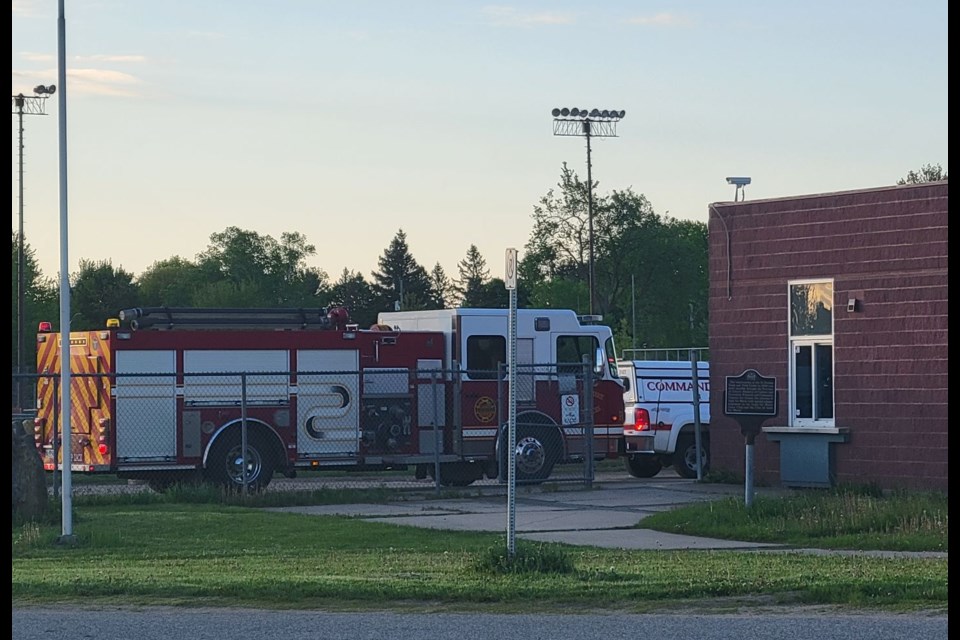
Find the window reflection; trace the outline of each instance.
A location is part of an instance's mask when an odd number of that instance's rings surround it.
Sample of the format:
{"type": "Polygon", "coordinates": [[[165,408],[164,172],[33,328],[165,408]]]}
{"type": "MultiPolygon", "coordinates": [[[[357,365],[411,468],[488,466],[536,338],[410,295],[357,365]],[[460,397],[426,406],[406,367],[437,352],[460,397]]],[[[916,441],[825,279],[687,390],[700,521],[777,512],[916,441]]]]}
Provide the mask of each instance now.
{"type": "Polygon", "coordinates": [[[791,323],[791,336],[820,335],[832,335],[832,320],[833,290],[832,283],[791,284],[790,291],[791,323]]]}

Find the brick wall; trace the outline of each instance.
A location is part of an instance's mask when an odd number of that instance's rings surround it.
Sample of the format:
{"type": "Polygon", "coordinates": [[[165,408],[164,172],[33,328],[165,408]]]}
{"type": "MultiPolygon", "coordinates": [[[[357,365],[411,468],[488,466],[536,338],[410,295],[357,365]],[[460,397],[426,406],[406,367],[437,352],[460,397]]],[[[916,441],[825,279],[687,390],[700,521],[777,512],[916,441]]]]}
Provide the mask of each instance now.
{"type": "MultiPolygon", "coordinates": [[[[938,182],[788,198],[709,205],[710,279],[709,289],[711,388],[723,390],[725,377],[750,368],[777,379],[780,413],[765,425],[788,425],[788,280],[807,278],[834,278],[834,389],[835,425],[850,429],[850,443],[833,445],[837,483],[876,483],[884,487],[947,488],[947,182],[938,182]],[[847,312],[848,298],[859,299],[857,311],[847,312]]],[[[722,392],[711,394],[711,467],[744,474],[744,441],[736,422],[723,416],[722,392]]],[[[754,472],[757,483],[779,483],[779,445],[761,435],[756,438],[754,472]]]]}

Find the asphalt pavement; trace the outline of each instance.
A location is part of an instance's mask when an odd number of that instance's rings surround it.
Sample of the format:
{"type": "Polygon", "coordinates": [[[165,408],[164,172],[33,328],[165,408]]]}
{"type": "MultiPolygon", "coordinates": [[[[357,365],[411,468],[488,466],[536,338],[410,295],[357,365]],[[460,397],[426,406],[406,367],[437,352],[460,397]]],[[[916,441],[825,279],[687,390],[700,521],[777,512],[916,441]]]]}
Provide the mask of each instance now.
{"type": "MultiPolygon", "coordinates": [[[[709,538],[660,532],[636,527],[645,516],[695,502],[717,500],[729,496],[745,497],[746,491],[743,485],[704,483],[681,477],[667,468],[652,479],[607,479],[592,483],[549,484],[531,487],[521,486],[514,493],[514,532],[518,539],[612,548],[661,550],[712,549],[854,554],[938,557],[946,557],[947,553],[918,553],[863,551],[826,551],[814,549],[799,549],[785,545],[709,538]]],[[[338,515],[356,517],[368,521],[447,530],[506,532],[509,518],[509,498],[505,485],[470,488],[477,494],[464,497],[407,496],[403,499],[383,504],[328,505],[275,508],[271,510],[321,515],[338,515]]],[[[787,495],[793,490],[774,487],[754,487],[752,496],[787,495]]]]}

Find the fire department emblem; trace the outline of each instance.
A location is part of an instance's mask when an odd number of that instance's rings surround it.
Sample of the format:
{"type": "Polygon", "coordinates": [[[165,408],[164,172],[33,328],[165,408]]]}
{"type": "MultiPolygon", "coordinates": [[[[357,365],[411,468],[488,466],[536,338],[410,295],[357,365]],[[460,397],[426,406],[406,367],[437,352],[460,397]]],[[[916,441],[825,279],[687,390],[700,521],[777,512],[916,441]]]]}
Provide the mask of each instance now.
{"type": "Polygon", "coordinates": [[[493,399],[487,396],[478,397],[474,407],[474,412],[477,419],[482,423],[486,423],[490,422],[494,419],[496,412],[496,408],[493,399]]]}

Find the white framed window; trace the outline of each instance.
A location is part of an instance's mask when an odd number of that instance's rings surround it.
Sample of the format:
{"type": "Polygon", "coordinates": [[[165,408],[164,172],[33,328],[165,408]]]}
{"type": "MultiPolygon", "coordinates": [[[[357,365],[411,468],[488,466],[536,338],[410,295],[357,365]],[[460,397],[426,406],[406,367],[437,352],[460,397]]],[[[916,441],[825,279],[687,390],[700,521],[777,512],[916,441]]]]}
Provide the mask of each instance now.
{"type": "Polygon", "coordinates": [[[789,369],[790,426],[834,428],[833,349],[833,279],[819,279],[815,280],[798,280],[788,282],[788,313],[790,362],[789,369]]]}

